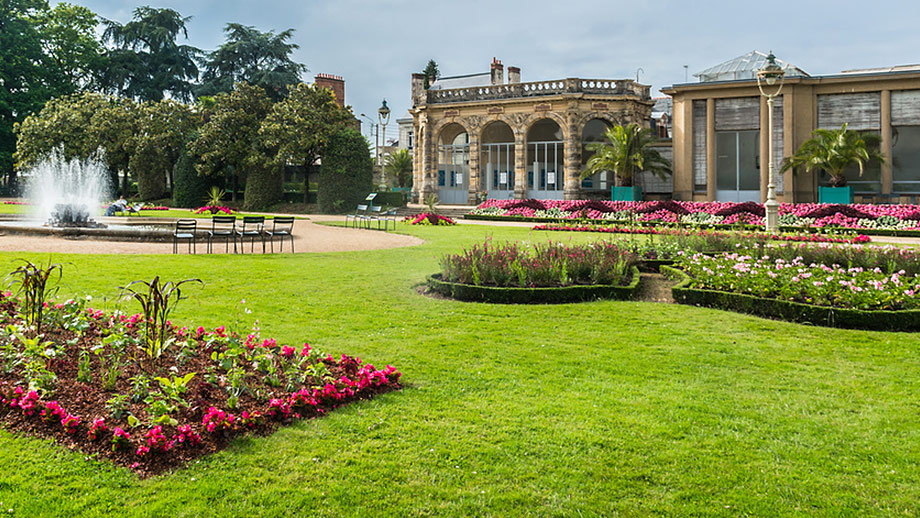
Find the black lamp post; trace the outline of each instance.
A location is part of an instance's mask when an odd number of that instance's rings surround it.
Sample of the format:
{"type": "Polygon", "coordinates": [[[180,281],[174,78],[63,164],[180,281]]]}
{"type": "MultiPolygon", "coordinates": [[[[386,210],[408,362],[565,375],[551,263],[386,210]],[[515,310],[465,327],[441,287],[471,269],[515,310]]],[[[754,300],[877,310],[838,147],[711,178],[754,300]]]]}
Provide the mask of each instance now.
{"type": "MultiPolygon", "coordinates": [[[[383,148],[386,149],[386,126],[389,120],[390,114],[390,110],[387,105],[386,100],[384,99],[381,106],[378,110],[378,121],[382,127],[383,139],[383,148]]],[[[385,161],[381,159],[381,188],[386,188],[387,185],[385,171],[385,161]]]]}

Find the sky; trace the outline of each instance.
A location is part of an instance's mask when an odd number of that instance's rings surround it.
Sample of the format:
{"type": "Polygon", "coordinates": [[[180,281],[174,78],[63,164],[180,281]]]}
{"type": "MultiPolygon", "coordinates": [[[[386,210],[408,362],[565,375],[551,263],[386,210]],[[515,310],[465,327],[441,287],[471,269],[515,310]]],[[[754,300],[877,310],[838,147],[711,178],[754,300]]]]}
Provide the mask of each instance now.
{"type": "MultiPolygon", "coordinates": [[[[696,79],[691,74],[754,50],[767,51],[813,75],[833,74],[844,70],[920,63],[920,1],[877,1],[873,2],[786,0],[769,2],[660,0],[655,2],[611,0],[513,1],[491,0],[442,1],[388,0],[164,0],[148,4],[121,0],[70,0],[87,7],[104,18],[126,23],[137,6],[168,7],[190,18],[188,44],[211,51],[224,42],[223,28],[232,21],[267,31],[295,30],[293,40],[300,47],[292,57],[309,68],[303,79],[310,83],[318,72],[342,76],[346,83],[346,101],[357,115],[364,113],[374,120],[384,97],[393,111],[386,132],[388,140],[399,137],[395,120],[407,113],[410,101],[410,75],[423,69],[430,58],[436,61],[443,76],[488,72],[492,57],[522,69],[522,82],[576,77],[594,79],[636,79],[652,86],[652,97],[662,96],[658,89],[696,79]]],[[[369,125],[362,117],[365,135],[369,125]]]]}

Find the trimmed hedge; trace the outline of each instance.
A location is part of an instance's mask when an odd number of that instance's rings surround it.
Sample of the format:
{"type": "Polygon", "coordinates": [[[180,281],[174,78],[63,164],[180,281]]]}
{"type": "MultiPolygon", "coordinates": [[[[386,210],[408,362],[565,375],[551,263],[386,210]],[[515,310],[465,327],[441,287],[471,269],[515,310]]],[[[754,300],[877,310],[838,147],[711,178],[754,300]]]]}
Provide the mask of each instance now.
{"type": "Polygon", "coordinates": [[[263,164],[253,165],[248,171],[243,199],[243,210],[263,210],[278,202],[282,199],[283,187],[283,168],[268,161],[263,164]]]}
{"type": "Polygon", "coordinates": [[[506,288],[461,284],[442,281],[440,273],[429,276],[426,281],[429,289],[444,296],[463,301],[508,304],[550,304],[580,302],[601,299],[628,300],[633,298],[640,279],[640,274],[636,267],[631,268],[632,279],[627,286],[603,285],[582,285],[561,287],[527,288],[506,288]]]}
{"type": "Polygon", "coordinates": [[[328,143],[320,170],[317,191],[317,199],[320,212],[327,213],[340,213],[352,210],[366,198],[367,194],[373,191],[373,165],[367,141],[356,130],[348,129],[333,134],[328,143]]]}
{"type": "Polygon", "coordinates": [[[374,200],[374,204],[379,206],[398,207],[404,207],[407,203],[406,193],[390,191],[388,192],[377,192],[377,195],[374,200]]]}
{"type": "Polygon", "coordinates": [[[692,288],[688,287],[692,280],[687,274],[676,268],[662,266],[661,271],[670,277],[683,279],[672,288],[673,297],[677,303],[709,307],[787,321],[829,327],[884,331],[916,332],[920,330],[920,310],[887,311],[881,310],[873,311],[819,306],[775,299],[763,298],[745,294],[692,288]]]}
{"type": "Polygon", "coordinates": [[[188,153],[184,151],[180,155],[175,174],[175,184],[173,187],[173,203],[175,207],[191,208],[200,207],[203,203],[211,183],[206,177],[199,175],[195,167],[195,158],[188,153]]]}

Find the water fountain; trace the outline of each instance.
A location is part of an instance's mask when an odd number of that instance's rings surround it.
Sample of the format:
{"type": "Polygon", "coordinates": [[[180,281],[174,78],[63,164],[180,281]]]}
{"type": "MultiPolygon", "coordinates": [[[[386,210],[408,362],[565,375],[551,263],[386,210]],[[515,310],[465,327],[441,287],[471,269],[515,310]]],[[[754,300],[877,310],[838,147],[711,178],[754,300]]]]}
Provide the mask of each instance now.
{"type": "Polygon", "coordinates": [[[108,225],[96,222],[93,218],[101,214],[106,201],[111,200],[111,186],[109,172],[102,161],[92,158],[86,160],[64,159],[60,152],[55,152],[39,164],[23,172],[25,188],[24,194],[30,205],[30,214],[25,218],[16,215],[0,216],[0,233],[42,235],[48,235],[73,239],[164,241],[170,240],[172,235],[170,228],[175,223],[154,218],[126,218],[118,224],[108,225]]]}
{"type": "Polygon", "coordinates": [[[27,178],[25,193],[33,208],[33,215],[46,225],[53,227],[105,228],[105,225],[96,222],[92,217],[99,209],[104,200],[108,198],[111,189],[108,171],[102,161],[92,158],[85,160],[73,159],[65,160],[58,151],[24,173],[27,178]]]}

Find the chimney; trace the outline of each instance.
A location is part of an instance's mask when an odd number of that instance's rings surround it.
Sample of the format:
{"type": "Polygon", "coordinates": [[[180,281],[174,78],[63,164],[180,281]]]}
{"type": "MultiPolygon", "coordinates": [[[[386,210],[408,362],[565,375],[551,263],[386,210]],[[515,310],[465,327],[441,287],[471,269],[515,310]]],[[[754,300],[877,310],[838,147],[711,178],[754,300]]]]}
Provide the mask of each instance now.
{"type": "Polygon", "coordinates": [[[508,83],[510,84],[521,83],[521,70],[519,67],[509,66],[508,69],[508,83]]]}
{"type": "Polygon", "coordinates": [[[412,105],[415,106],[422,104],[426,104],[425,75],[421,73],[413,73],[411,81],[411,93],[412,105]]]}
{"type": "Polygon", "coordinates": [[[315,86],[318,88],[325,88],[331,90],[337,102],[340,106],[344,107],[345,103],[345,83],[342,77],[323,73],[315,75],[315,86]]]}
{"type": "Polygon", "coordinates": [[[493,57],[493,60],[491,64],[491,85],[500,85],[504,83],[503,74],[503,66],[500,60],[493,57]]]}

